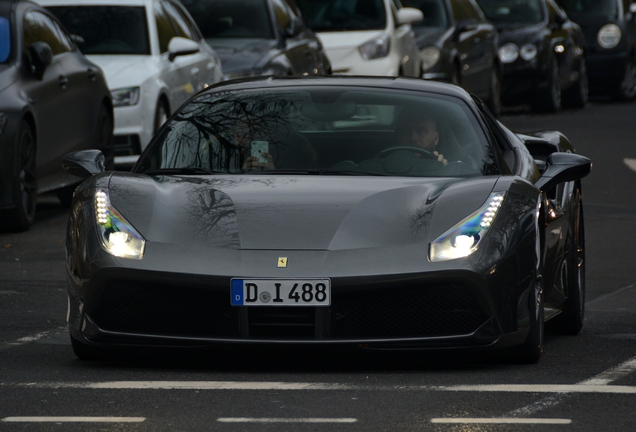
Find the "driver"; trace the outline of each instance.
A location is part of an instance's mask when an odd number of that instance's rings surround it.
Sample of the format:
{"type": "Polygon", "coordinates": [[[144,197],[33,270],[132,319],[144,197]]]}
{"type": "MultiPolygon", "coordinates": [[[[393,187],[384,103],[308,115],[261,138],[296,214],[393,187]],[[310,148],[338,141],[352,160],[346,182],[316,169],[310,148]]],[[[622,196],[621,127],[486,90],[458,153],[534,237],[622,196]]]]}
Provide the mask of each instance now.
{"type": "Polygon", "coordinates": [[[424,112],[410,111],[403,110],[398,118],[396,130],[398,142],[399,146],[409,146],[422,148],[429,151],[437,157],[438,161],[442,162],[445,166],[449,161],[436,149],[439,143],[440,137],[436,122],[432,116],[424,112]]]}

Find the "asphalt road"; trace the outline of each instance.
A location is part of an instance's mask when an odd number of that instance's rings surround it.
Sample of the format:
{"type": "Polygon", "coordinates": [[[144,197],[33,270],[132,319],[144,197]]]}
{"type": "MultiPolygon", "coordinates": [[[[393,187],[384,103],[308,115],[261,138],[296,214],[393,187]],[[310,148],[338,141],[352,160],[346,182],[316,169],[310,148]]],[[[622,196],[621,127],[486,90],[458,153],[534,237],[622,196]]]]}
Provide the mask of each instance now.
{"type": "Polygon", "coordinates": [[[249,431],[253,430],[316,431],[386,430],[477,431],[636,431],[636,224],[636,173],[629,168],[630,158],[636,159],[636,104],[593,102],[586,109],[541,116],[507,112],[500,121],[517,131],[560,130],[572,140],[578,152],[590,157],[594,163],[592,174],[583,181],[587,250],[587,315],[584,329],[579,336],[546,336],[544,358],[536,365],[515,365],[488,355],[435,356],[409,353],[378,354],[313,351],[255,351],[182,353],[144,351],[109,362],[83,362],[74,358],[65,328],[66,303],[63,248],[67,213],[53,196],[42,196],[36,223],[28,233],[0,234],[0,431],[95,431],[249,431]]]}

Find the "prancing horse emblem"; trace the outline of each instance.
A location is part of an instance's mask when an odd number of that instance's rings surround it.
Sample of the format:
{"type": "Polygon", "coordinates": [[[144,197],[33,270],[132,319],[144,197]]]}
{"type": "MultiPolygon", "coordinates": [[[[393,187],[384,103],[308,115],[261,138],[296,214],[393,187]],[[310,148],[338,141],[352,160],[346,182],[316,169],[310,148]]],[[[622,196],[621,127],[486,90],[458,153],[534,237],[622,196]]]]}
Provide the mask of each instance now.
{"type": "Polygon", "coordinates": [[[286,268],[287,266],[287,257],[279,257],[278,260],[278,267],[281,268],[286,268]]]}

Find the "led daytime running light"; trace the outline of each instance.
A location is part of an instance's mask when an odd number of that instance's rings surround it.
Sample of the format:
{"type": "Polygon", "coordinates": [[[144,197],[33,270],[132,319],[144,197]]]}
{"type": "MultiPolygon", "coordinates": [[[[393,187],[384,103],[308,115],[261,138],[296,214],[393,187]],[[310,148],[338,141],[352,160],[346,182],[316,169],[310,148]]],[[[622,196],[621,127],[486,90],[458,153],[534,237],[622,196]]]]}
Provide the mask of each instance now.
{"type": "Polygon", "coordinates": [[[135,229],[112,205],[106,190],[98,189],[95,193],[95,215],[101,243],[105,250],[112,255],[123,258],[134,259],[142,259],[144,254],[145,244],[145,240],[135,229]]]}

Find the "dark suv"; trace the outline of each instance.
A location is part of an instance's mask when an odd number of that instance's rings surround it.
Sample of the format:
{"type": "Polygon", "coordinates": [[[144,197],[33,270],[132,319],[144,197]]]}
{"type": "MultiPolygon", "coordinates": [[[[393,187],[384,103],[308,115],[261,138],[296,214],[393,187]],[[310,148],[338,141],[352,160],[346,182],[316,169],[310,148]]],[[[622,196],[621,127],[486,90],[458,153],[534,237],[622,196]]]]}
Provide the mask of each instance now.
{"type": "Polygon", "coordinates": [[[586,40],[587,62],[589,82],[592,91],[609,91],[613,97],[622,100],[628,100],[636,98],[636,5],[629,0],[557,0],[573,21],[577,22],[582,29],[586,40]]]}

